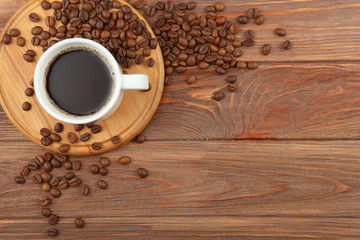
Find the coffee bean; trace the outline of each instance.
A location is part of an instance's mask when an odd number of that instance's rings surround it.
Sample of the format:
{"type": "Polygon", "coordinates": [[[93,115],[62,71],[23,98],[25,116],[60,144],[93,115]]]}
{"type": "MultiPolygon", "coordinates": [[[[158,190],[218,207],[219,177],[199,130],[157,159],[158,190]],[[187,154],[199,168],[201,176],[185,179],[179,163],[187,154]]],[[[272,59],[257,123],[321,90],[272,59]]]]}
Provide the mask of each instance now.
{"type": "Polygon", "coordinates": [[[44,158],[46,161],[50,161],[53,157],[53,155],[49,152],[48,152],[44,154],[44,158]]]}
{"type": "Polygon", "coordinates": [[[15,182],[18,184],[24,184],[25,182],[25,178],[20,176],[19,176],[15,178],[15,182]]]}
{"type": "Polygon", "coordinates": [[[71,170],[72,168],[72,163],[70,161],[66,161],[64,164],[64,168],[67,170],[71,170]]]}
{"type": "Polygon", "coordinates": [[[68,188],[68,182],[64,180],[61,180],[58,185],[58,188],[62,190],[63,190],[67,188],[68,188]]]}
{"type": "Polygon", "coordinates": [[[154,38],[153,37],[150,41],[149,46],[151,49],[155,49],[157,47],[158,43],[156,39],[154,38]]]}
{"type": "Polygon", "coordinates": [[[226,70],[222,67],[217,67],[216,70],[217,73],[221,75],[225,75],[226,74],[226,70]]]}
{"type": "Polygon", "coordinates": [[[32,62],[34,60],[32,56],[28,54],[24,54],[23,56],[24,60],[28,62],[32,62]]]}
{"type": "Polygon", "coordinates": [[[79,131],[83,130],[83,129],[85,125],[83,124],[76,124],[74,127],[75,131],[79,131]]]}
{"type": "Polygon", "coordinates": [[[94,164],[90,166],[90,172],[93,174],[98,174],[99,172],[99,167],[96,165],[94,164]]]}
{"type": "Polygon", "coordinates": [[[138,174],[140,178],[146,178],[148,175],[148,171],[147,170],[143,168],[139,168],[138,170],[137,168],[137,174],[138,174]]]}
{"type": "Polygon", "coordinates": [[[196,3],[192,1],[192,2],[187,3],[187,8],[188,10],[192,10],[196,8],[196,3]]]}
{"type": "Polygon", "coordinates": [[[29,18],[30,21],[34,22],[38,22],[40,19],[39,15],[35,13],[30,13],[29,18]]]}
{"type": "Polygon", "coordinates": [[[199,68],[203,70],[209,68],[210,65],[206,62],[200,62],[199,64],[199,68]]]}
{"type": "Polygon", "coordinates": [[[258,62],[254,61],[249,62],[247,63],[248,69],[249,69],[253,70],[258,68],[259,65],[258,62]]]}
{"type": "Polygon", "coordinates": [[[57,123],[54,127],[54,131],[58,133],[62,132],[64,128],[63,124],[59,123],[57,123]]]}
{"type": "Polygon", "coordinates": [[[277,28],[276,30],[275,28],[275,34],[279,36],[286,36],[287,34],[285,30],[281,28],[277,28]]]}
{"type": "Polygon", "coordinates": [[[11,36],[8,34],[4,34],[2,39],[2,43],[7,44],[5,45],[9,45],[12,41],[11,36]]]}
{"type": "Polygon", "coordinates": [[[24,166],[20,172],[20,175],[24,177],[24,176],[28,176],[30,172],[30,169],[26,166],[24,166]]]}
{"type": "Polygon", "coordinates": [[[245,39],[247,40],[243,41],[243,46],[248,47],[250,47],[254,45],[255,43],[253,39],[249,38],[250,39],[245,39]]]}
{"type": "Polygon", "coordinates": [[[52,167],[56,168],[60,168],[61,166],[61,162],[60,161],[56,159],[52,159],[50,163],[51,163],[52,167]]]}
{"type": "Polygon", "coordinates": [[[31,40],[32,45],[35,46],[39,46],[41,41],[42,40],[38,37],[34,36],[31,40]]]}
{"type": "Polygon", "coordinates": [[[52,214],[48,219],[48,224],[51,225],[55,225],[58,221],[58,216],[54,214],[52,214]]]}
{"type": "Polygon", "coordinates": [[[102,146],[101,147],[101,143],[97,142],[95,142],[91,145],[94,151],[95,149],[96,151],[101,150],[102,146]]]}
{"type": "Polygon", "coordinates": [[[247,16],[241,15],[240,17],[239,15],[238,22],[241,24],[247,24],[249,20],[247,16]]]}
{"type": "Polygon", "coordinates": [[[124,157],[120,157],[119,161],[121,165],[127,165],[131,163],[131,158],[127,156],[122,156],[124,157]]]}
{"type": "Polygon", "coordinates": [[[49,137],[53,142],[60,142],[61,141],[61,137],[57,134],[56,133],[52,133],[49,137]]]}
{"type": "Polygon", "coordinates": [[[47,183],[50,182],[52,177],[51,176],[48,172],[42,172],[44,173],[40,173],[42,174],[40,175],[43,181],[47,183]]]}
{"type": "Polygon", "coordinates": [[[136,138],[136,142],[140,144],[145,142],[146,140],[146,139],[145,135],[141,134],[139,134],[136,138]]]}
{"type": "Polygon", "coordinates": [[[43,157],[44,156],[38,155],[34,158],[35,163],[39,166],[42,166],[43,165],[45,161],[43,157]]]}
{"type": "Polygon", "coordinates": [[[216,11],[219,12],[220,12],[224,11],[225,7],[224,3],[220,2],[216,2],[214,6],[216,11]]]}
{"type": "Polygon", "coordinates": [[[95,125],[91,128],[91,132],[94,134],[100,133],[102,129],[103,128],[99,125],[95,125]]]}
{"type": "Polygon", "coordinates": [[[53,1],[55,2],[51,2],[51,8],[55,10],[58,10],[62,8],[62,3],[58,1],[53,1]]]}
{"type": "Polygon", "coordinates": [[[34,89],[32,88],[27,88],[25,91],[26,96],[29,96],[30,97],[34,95],[34,89]]]}
{"type": "Polygon", "coordinates": [[[50,204],[50,199],[47,197],[41,197],[39,201],[39,203],[41,207],[45,207],[50,204]]]}
{"type": "Polygon", "coordinates": [[[89,140],[91,136],[89,133],[86,133],[80,136],[80,141],[85,142],[89,140]]]}
{"type": "Polygon", "coordinates": [[[255,8],[251,8],[248,12],[249,19],[250,18],[254,18],[258,17],[258,10],[255,8]]]}
{"type": "Polygon", "coordinates": [[[288,50],[292,47],[292,43],[288,40],[287,40],[283,42],[282,45],[283,49],[288,50]]]}
{"type": "Polygon", "coordinates": [[[14,28],[9,30],[9,35],[12,37],[17,37],[21,34],[19,30],[20,29],[14,28]]]}
{"type": "Polygon", "coordinates": [[[154,59],[153,58],[149,58],[146,62],[147,66],[149,67],[153,67],[155,63],[154,59]]]}
{"type": "Polygon", "coordinates": [[[81,169],[81,162],[77,160],[73,162],[72,165],[73,170],[77,171],[81,169]]]}
{"type": "Polygon", "coordinates": [[[167,86],[171,85],[172,81],[172,77],[170,76],[166,76],[165,78],[164,85],[167,86]]]}
{"type": "Polygon", "coordinates": [[[237,79],[236,77],[232,75],[233,76],[230,76],[225,80],[230,83],[234,83],[238,80],[237,79]]]}
{"type": "Polygon", "coordinates": [[[99,160],[101,166],[106,167],[110,166],[110,159],[106,157],[101,157],[99,160]]]}
{"type": "Polygon", "coordinates": [[[271,45],[267,44],[266,44],[264,46],[263,44],[262,51],[263,56],[264,55],[268,55],[271,51],[271,45]]]}
{"type": "Polygon", "coordinates": [[[49,17],[46,17],[45,21],[46,27],[47,25],[50,29],[50,27],[54,27],[55,23],[55,19],[51,16],[47,16],[49,17]]]}
{"type": "Polygon", "coordinates": [[[264,23],[265,21],[265,17],[262,15],[258,15],[260,16],[256,17],[255,23],[258,25],[260,25],[264,23]]]}
{"type": "Polygon", "coordinates": [[[52,169],[52,165],[49,161],[45,161],[45,162],[43,166],[43,170],[46,172],[50,172],[52,169]]]}
{"type": "Polygon", "coordinates": [[[238,88],[236,84],[232,83],[231,82],[228,86],[228,90],[231,92],[233,92],[237,91],[238,88]]]}
{"type": "Polygon", "coordinates": [[[81,180],[79,178],[75,177],[69,181],[70,186],[75,187],[79,186],[81,184],[81,180]]]}
{"type": "Polygon", "coordinates": [[[101,189],[106,189],[108,186],[107,182],[106,182],[103,180],[98,180],[97,182],[97,186],[101,189]]]}
{"type": "Polygon", "coordinates": [[[65,174],[65,178],[66,180],[70,180],[74,178],[75,176],[76,175],[72,172],[69,172],[65,174]]]}
{"type": "Polygon", "coordinates": [[[139,65],[142,64],[144,58],[143,55],[139,54],[138,53],[135,57],[135,64],[139,65]]]}
{"type": "Polygon", "coordinates": [[[51,8],[51,4],[47,1],[45,0],[41,2],[41,7],[45,10],[49,10],[51,8]]]}
{"type": "Polygon", "coordinates": [[[99,170],[99,174],[103,176],[106,176],[108,174],[108,170],[104,167],[101,167],[99,170]]]}
{"type": "Polygon", "coordinates": [[[57,187],[60,181],[60,179],[58,177],[54,176],[53,176],[50,181],[50,185],[53,187],[57,187]]]}
{"type": "Polygon", "coordinates": [[[59,189],[55,188],[51,188],[50,193],[51,196],[55,198],[59,198],[61,195],[61,191],[59,189]]]}
{"type": "Polygon", "coordinates": [[[68,156],[61,154],[55,154],[54,158],[64,163],[65,162],[68,160],[68,156]]]}
{"type": "Polygon", "coordinates": [[[217,102],[218,101],[222,100],[225,96],[223,92],[218,92],[214,94],[214,98],[217,102]]]}
{"type": "Polygon", "coordinates": [[[32,35],[40,35],[43,30],[43,28],[39,26],[34,26],[36,27],[33,27],[31,31],[32,35]]]}
{"type": "Polygon", "coordinates": [[[43,137],[41,140],[41,144],[44,146],[48,146],[52,144],[52,140],[48,137],[43,137]]]}
{"type": "Polygon", "coordinates": [[[77,217],[79,218],[76,218],[74,222],[76,227],[79,228],[83,228],[85,224],[83,220],[84,219],[77,217]]]}
{"type": "Polygon", "coordinates": [[[74,133],[70,132],[67,134],[68,141],[73,144],[77,142],[78,140],[78,138],[74,133]]]}
{"type": "Polygon", "coordinates": [[[54,228],[49,228],[47,231],[48,236],[53,237],[57,235],[58,233],[56,229],[54,228]]]}
{"type": "Polygon", "coordinates": [[[18,39],[17,37],[17,45],[21,47],[25,46],[26,42],[24,38],[23,37],[19,37],[18,39]]]}
{"type": "Polygon", "coordinates": [[[146,11],[147,16],[151,17],[155,15],[156,11],[156,8],[153,6],[151,6],[147,8],[146,11]]]}
{"type": "Polygon", "coordinates": [[[45,217],[49,217],[51,214],[51,210],[48,208],[42,208],[42,210],[41,211],[43,216],[45,217]]]}
{"type": "Polygon", "coordinates": [[[83,184],[80,189],[80,194],[83,195],[88,195],[89,193],[89,186],[85,184],[83,184]]]}
{"type": "Polygon", "coordinates": [[[22,106],[22,109],[25,111],[30,111],[31,107],[31,104],[28,102],[24,102],[22,106]]]}
{"type": "Polygon", "coordinates": [[[31,50],[27,50],[26,54],[31,55],[29,56],[34,57],[36,55],[35,51],[31,50]]]}
{"type": "Polygon", "coordinates": [[[39,166],[35,161],[30,161],[28,164],[28,168],[31,170],[36,170],[40,167],[39,166]]]}
{"type": "Polygon", "coordinates": [[[47,183],[44,183],[42,186],[42,190],[46,192],[49,192],[51,190],[51,186],[47,183]]]}
{"type": "Polygon", "coordinates": [[[187,81],[188,84],[194,84],[195,83],[197,79],[196,76],[192,75],[194,76],[190,76],[187,81]]]}
{"type": "Polygon", "coordinates": [[[88,123],[87,122],[86,127],[90,129],[95,126],[95,122],[89,122],[91,123],[88,123]]]}
{"type": "Polygon", "coordinates": [[[111,138],[111,142],[114,144],[118,144],[122,141],[121,140],[119,136],[115,136],[111,138]]]}

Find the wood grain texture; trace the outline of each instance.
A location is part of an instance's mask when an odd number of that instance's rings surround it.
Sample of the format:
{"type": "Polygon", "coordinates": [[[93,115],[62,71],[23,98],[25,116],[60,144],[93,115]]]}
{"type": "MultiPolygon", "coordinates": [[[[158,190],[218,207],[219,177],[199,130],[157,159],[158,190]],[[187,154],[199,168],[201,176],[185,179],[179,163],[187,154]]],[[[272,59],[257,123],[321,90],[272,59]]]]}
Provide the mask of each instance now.
{"type": "MultiPolygon", "coordinates": [[[[76,187],[64,190],[61,198],[55,199],[50,208],[62,218],[58,226],[64,239],[70,238],[74,234],[80,239],[103,236],[107,239],[138,237],[146,238],[195,237],[247,237],[251,239],[263,237],[274,239],[285,239],[290,237],[308,239],[354,238],[360,234],[359,230],[360,206],[358,202],[360,195],[360,158],[359,141],[345,141],[340,145],[338,141],[277,141],[195,142],[163,142],[153,141],[141,145],[134,143],[127,144],[120,149],[104,155],[111,158],[108,177],[94,176],[88,173],[89,166],[97,161],[99,157],[73,157],[82,161],[83,167],[81,171],[75,173],[91,187],[89,196],[80,196],[76,187]],[[88,224],[84,230],[75,229],[71,221],[78,216],[82,216],[88,224]],[[150,173],[149,178],[141,179],[135,175],[135,171],[139,167],[145,167],[150,173]],[[120,166],[117,160],[122,155],[132,156],[133,162],[127,166],[120,166]],[[95,188],[95,182],[99,179],[105,179],[109,184],[109,188],[105,191],[95,188]]],[[[5,143],[0,146],[3,159],[12,159],[12,161],[0,161],[0,232],[5,234],[5,239],[10,237],[25,238],[30,237],[43,238],[42,232],[47,228],[46,220],[40,214],[37,199],[45,194],[30,179],[26,185],[16,185],[12,180],[21,166],[27,163],[22,152],[27,152],[28,157],[41,153],[41,149],[30,143],[20,143],[15,146],[5,143]]]]}
{"type": "MultiPolygon", "coordinates": [[[[41,47],[35,47],[31,45],[31,29],[35,26],[41,26],[45,29],[48,29],[45,24],[45,18],[53,13],[53,10],[49,11],[43,10],[38,0],[33,0],[28,2],[11,18],[0,36],[1,40],[3,33],[8,32],[12,28],[16,28],[20,30],[21,34],[27,41],[24,47],[17,46],[14,37],[12,45],[0,45],[0,98],[3,108],[14,125],[26,136],[34,142],[41,146],[41,141],[40,129],[46,127],[52,129],[58,121],[44,110],[35,96],[29,98],[24,93],[26,88],[30,87],[30,82],[33,76],[36,64],[43,52],[41,47]],[[26,62],[23,57],[28,48],[36,51],[35,61],[30,63],[26,62]],[[36,23],[29,21],[28,17],[31,12],[37,13],[40,17],[40,22],[36,23]],[[21,106],[26,100],[32,104],[31,111],[27,112],[23,111],[21,106]],[[18,66],[22,66],[21,71],[18,66]]],[[[149,77],[149,81],[152,87],[150,91],[134,91],[126,92],[119,108],[113,115],[106,119],[96,122],[104,128],[100,133],[91,136],[91,139],[87,142],[79,142],[71,145],[68,155],[84,155],[97,154],[109,151],[126,143],[132,139],[142,131],[151,119],[157,108],[161,98],[164,84],[164,67],[162,55],[159,45],[156,49],[152,50],[151,56],[155,61],[154,67],[150,68],[144,62],[140,65],[135,65],[127,71],[130,74],[144,74],[149,77]],[[94,150],[90,145],[95,142],[101,143],[101,150],[94,150]],[[118,144],[113,144],[110,139],[115,136],[119,136],[121,140],[118,144]]],[[[46,148],[54,152],[60,152],[59,147],[63,144],[70,144],[66,137],[68,132],[74,132],[74,128],[72,124],[64,124],[64,131],[61,133],[62,141],[57,143],[52,144],[46,148]]],[[[82,134],[91,130],[85,129],[81,132],[75,132],[79,139],[82,134]]],[[[149,25],[147,25],[153,37],[155,37],[149,25]]],[[[62,25],[59,21],[55,27],[62,25]]],[[[120,2],[126,4],[125,0],[120,2]]]]}

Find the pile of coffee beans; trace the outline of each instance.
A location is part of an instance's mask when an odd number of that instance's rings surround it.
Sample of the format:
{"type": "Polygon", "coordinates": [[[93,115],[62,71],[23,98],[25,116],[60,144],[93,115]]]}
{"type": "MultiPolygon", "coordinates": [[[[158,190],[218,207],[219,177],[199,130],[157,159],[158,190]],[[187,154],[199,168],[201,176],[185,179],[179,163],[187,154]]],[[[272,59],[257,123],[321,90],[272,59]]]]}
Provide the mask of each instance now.
{"type": "MultiPolygon", "coordinates": [[[[41,214],[47,218],[48,225],[56,225],[59,221],[60,217],[53,212],[50,208],[56,198],[60,198],[64,190],[70,187],[79,187],[79,195],[89,195],[90,189],[89,185],[85,184],[73,171],[77,171],[81,170],[81,163],[79,160],[71,161],[68,156],[48,152],[42,155],[38,155],[20,170],[19,176],[15,177],[14,181],[18,184],[26,184],[26,177],[31,176],[33,183],[40,185],[42,191],[50,194],[47,196],[41,196],[39,199],[39,204],[41,208],[41,214]],[[57,176],[51,173],[54,168],[59,169],[65,169],[63,175],[57,176]]],[[[108,174],[108,169],[112,163],[108,157],[100,157],[98,164],[92,164],[89,169],[92,174],[96,175],[98,174],[104,177],[108,174]]],[[[147,170],[143,168],[138,168],[135,173],[141,178],[146,178],[149,174],[147,170]]],[[[98,188],[103,190],[108,188],[108,184],[104,179],[100,179],[95,183],[98,188]]],[[[129,165],[131,162],[131,158],[127,156],[123,156],[119,158],[119,163],[122,165],[129,165]]],[[[85,223],[81,217],[76,217],[74,221],[75,227],[80,228],[84,227],[85,223]]],[[[56,228],[49,228],[47,231],[48,236],[55,236],[59,233],[56,228]]],[[[61,126],[57,124],[57,130],[61,131],[61,126]]]]}

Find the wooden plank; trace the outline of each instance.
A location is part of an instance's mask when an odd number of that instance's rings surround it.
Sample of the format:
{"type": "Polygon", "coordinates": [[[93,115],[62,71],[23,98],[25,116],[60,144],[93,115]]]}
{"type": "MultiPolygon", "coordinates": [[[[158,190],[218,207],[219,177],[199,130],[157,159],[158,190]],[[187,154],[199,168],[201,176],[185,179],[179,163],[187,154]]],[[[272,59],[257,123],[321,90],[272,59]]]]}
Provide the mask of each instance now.
{"type": "MultiPolygon", "coordinates": [[[[285,239],[291,236],[307,239],[337,237],[343,238],[359,236],[360,198],[360,158],[359,141],[276,141],[166,142],[156,141],[143,144],[130,143],[120,149],[106,154],[112,161],[107,177],[94,176],[88,172],[88,166],[97,162],[98,156],[71,158],[81,160],[83,165],[82,171],[75,173],[91,187],[89,196],[80,196],[77,188],[71,188],[63,191],[61,198],[55,199],[50,208],[62,218],[57,226],[63,233],[65,239],[75,234],[77,239],[89,237],[96,238],[100,233],[109,238],[124,237],[202,237],[241,236],[250,238],[263,237],[285,239]],[[84,231],[73,228],[72,220],[80,215],[89,223],[84,231]],[[116,159],[124,154],[132,157],[133,161],[129,166],[120,166],[116,159]],[[135,175],[135,171],[139,167],[145,167],[151,173],[147,179],[141,179],[135,175]],[[95,187],[95,182],[99,179],[105,179],[109,184],[108,190],[100,190],[95,187]]],[[[47,228],[46,220],[41,215],[37,200],[46,194],[30,181],[24,185],[16,185],[12,180],[22,165],[27,163],[29,158],[43,152],[40,148],[31,143],[9,143],[0,144],[0,233],[4,233],[4,238],[23,238],[32,237],[41,239],[43,233],[47,228]]],[[[64,172],[57,169],[54,174],[63,176],[64,172]]]]}
{"type": "MultiPolygon", "coordinates": [[[[186,83],[187,75],[176,77],[172,85],[165,88],[164,94],[156,114],[144,132],[149,140],[200,140],[223,139],[341,139],[359,139],[360,117],[360,72],[357,63],[306,63],[270,64],[262,65],[257,71],[235,71],[231,73],[239,77],[238,84],[239,90],[234,94],[227,91],[225,77],[219,77],[210,70],[198,76],[198,82],[190,86],[186,83]],[[222,89],[228,95],[220,102],[211,100],[213,93],[222,89]]],[[[21,141],[25,140],[10,123],[2,110],[0,116],[0,141],[21,141]]],[[[197,74],[195,69],[188,72],[190,74],[197,74]]]]}

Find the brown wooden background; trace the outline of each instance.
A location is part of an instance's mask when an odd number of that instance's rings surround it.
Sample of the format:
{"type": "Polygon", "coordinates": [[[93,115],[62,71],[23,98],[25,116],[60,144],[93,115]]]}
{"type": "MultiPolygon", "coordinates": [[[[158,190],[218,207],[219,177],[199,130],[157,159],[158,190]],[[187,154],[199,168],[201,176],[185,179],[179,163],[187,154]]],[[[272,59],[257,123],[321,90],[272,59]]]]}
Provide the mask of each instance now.
{"type": "MultiPolygon", "coordinates": [[[[268,1],[262,0],[246,1],[228,0],[225,15],[232,19],[253,6],[263,11],[267,20],[263,26],[247,25],[242,30],[255,29],[258,41],[256,47],[245,50],[244,60],[262,60],[261,67],[255,71],[233,71],[239,78],[239,91],[220,102],[210,101],[213,92],[226,86],[225,77],[218,77],[211,69],[198,76],[198,82],[190,86],[185,83],[186,76],[176,76],[173,84],[165,89],[161,104],[155,116],[144,132],[149,141],[141,145],[132,142],[113,152],[104,155],[113,159],[109,176],[105,178],[110,184],[108,191],[100,191],[95,188],[96,177],[90,176],[87,171],[89,165],[96,162],[98,156],[80,158],[84,169],[78,174],[92,187],[89,197],[78,196],[77,189],[69,189],[51,206],[52,210],[62,217],[57,227],[60,232],[59,239],[231,239],[360,239],[360,233],[360,0],[288,0],[268,1]],[[288,38],[295,43],[292,51],[285,52],[277,47],[281,40],[272,34],[273,29],[279,26],[288,30],[288,38]],[[272,54],[266,57],[259,56],[259,46],[267,42],[274,46],[272,54]],[[125,168],[114,161],[123,154],[133,157],[133,163],[125,168]],[[151,173],[148,179],[139,179],[133,170],[144,166],[151,173]],[[72,222],[79,215],[87,221],[84,229],[75,229],[72,222]]],[[[47,222],[40,214],[37,199],[44,194],[34,184],[16,185],[12,181],[18,171],[29,159],[43,151],[20,134],[0,108],[0,239],[46,239],[47,222]]],[[[17,9],[23,4],[26,0],[0,0],[0,30],[17,9]]],[[[216,1],[197,0],[201,9],[216,1]]],[[[186,74],[198,74],[195,68],[186,74]]]]}

